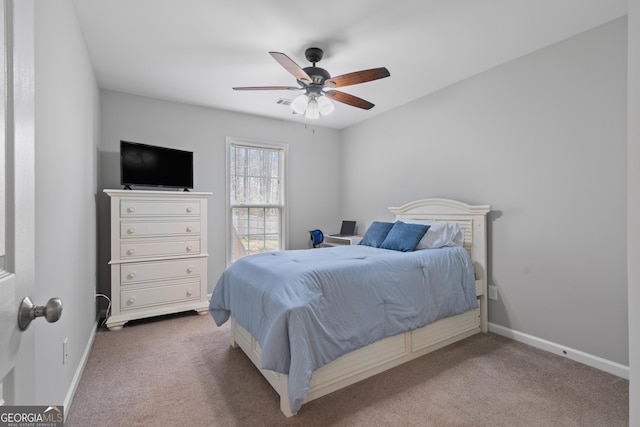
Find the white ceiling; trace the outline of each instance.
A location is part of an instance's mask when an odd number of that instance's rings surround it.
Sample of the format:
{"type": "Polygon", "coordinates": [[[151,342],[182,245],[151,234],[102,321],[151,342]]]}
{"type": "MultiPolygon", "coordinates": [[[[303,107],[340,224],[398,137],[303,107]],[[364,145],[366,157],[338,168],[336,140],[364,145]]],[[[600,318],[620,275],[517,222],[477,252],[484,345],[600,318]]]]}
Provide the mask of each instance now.
{"type": "Polygon", "coordinates": [[[290,108],[276,103],[279,98],[290,99],[298,92],[280,91],[233,91],[234,86],[296,85],[295,79],[269,55],[269,51],[283,52],[302,67],[310,66],[303,55],[306,48],[314,46],[324,49],[326,55],[318,65],[334,76],[364,69],[386,66],[392,75],[388,78],[339,89],[377,104],[367,111],[338,103],[330,116],[320,118],[316,125],[341,129],[426,95],[458,81],[624,15],[627,11],[627,0],[329,0],[320,1],[296,0],[73,0],[101,88],[179,102],[301,122],[305,118],[292,115],[290,108]]]}

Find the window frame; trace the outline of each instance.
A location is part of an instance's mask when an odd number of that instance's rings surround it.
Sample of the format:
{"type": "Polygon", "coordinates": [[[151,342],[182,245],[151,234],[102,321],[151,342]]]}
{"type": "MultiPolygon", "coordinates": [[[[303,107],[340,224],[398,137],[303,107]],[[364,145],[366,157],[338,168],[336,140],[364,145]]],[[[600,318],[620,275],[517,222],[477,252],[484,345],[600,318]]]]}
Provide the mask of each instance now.
{"type": "MultiPolygon", "coordinates": [[[[279,152],[279,162],[280,192],[281,196],[280,205],[280,236],[281,246],[280,250],[285,250],[289,247],[288,234],[287,174],[288,144],[276,142],[237,137],[226,137],[225,182],[225,219],[226,265],[228,266],[233,262],[232,257],[232,232],[233,220],[231,200],[231,151],[232,147],[237,146],[260,149],[275,150],[279,152]]],[[[255,207],[268,206],[266,205],[258,205],[255,207]]]]}

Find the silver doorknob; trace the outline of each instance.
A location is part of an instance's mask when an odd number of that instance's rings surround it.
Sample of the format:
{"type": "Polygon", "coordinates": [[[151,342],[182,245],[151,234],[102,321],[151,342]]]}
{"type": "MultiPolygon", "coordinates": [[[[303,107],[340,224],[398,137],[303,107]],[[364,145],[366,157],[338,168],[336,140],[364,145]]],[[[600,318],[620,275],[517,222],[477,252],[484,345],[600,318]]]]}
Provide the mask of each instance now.
{"type": "Polygon", "coordinates": [[[47,302],[46,306],[35,306],[29,297],[25,297],[21,302],[18,313],[18,322],[19,328],[23,331],[27,329],[32,320],[38,317],[44,317],[50,324],[60,319],[62,312],[62,300],[59,298],[52,298],[47,302]]]}

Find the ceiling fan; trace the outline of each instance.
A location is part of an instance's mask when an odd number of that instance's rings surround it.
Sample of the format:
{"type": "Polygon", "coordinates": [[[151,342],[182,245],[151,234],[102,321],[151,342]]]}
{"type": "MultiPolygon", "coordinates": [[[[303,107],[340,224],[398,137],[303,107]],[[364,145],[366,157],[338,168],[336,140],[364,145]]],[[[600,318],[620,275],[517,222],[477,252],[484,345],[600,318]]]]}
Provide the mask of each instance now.
{"type": "Polygon", "coordinates": [[[363,70],[332,77],[325,69],[315,66],[323,58],[323,49],[312,47],[305,50],[305,57],[313,66],[302,68],[286,55],[279,52],[269,52],[274,59],[295,77],[299,86],[274,86],[234,87],[233,90],[288,90],[295,91],[304,90],[305,93],[295,98],[290,105],[295,113],[302,114],[309,119],[316,119],[323,115],[330,114],[335,108],[330,99],[355,107],[367,110],[373,108],[374,104],[353,95],[332,89],[372,81],[390,76],[389,72],[385,67],[363,70]]]}

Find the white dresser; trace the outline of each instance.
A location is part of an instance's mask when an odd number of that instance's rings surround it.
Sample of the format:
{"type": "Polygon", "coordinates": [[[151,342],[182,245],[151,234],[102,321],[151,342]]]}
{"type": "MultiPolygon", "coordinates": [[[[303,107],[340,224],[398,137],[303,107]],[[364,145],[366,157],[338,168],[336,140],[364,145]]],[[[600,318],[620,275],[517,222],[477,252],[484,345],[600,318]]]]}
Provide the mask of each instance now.
{"type": "Polygon", "coordinates": [[[207,291],[207,199],[212,193],[166,191],[114,190],[106,189],[105,193],[111,198],[111,314],[107,320],[107,327],[111,330],[117,330],[130,320],[190,310],[195,310],[201,314],[206,313],[208,308],[207,291]]]}

